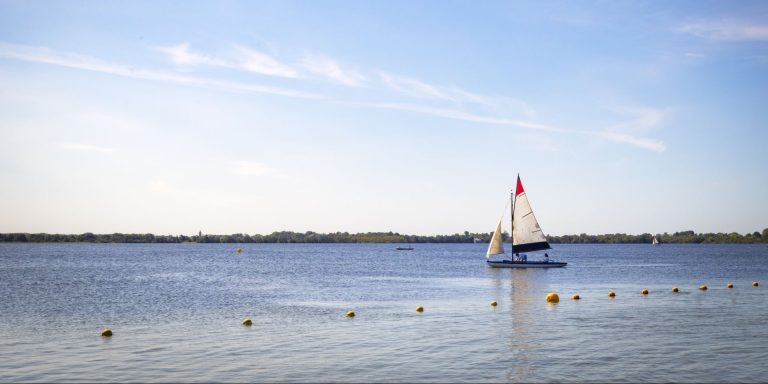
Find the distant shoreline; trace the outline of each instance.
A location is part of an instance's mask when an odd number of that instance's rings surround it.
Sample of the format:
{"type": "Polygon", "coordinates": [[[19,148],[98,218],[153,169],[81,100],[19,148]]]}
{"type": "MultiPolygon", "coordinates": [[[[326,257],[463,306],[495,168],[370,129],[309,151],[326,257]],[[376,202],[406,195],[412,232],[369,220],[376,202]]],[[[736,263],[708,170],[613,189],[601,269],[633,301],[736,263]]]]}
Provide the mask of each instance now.
{"type": "MultiPolygon", "coordinates": [[[[490,241],[491,233],[471,233],[467,231],[449,235],[409,235],[391,232],[371,232],[351,234],[347,232],[323,233],[282,231],[264,235],[259,234],[251,235],[241,233],[226,235],[199,234],[190,236],[182,235],[126,234],[119,233],[105,234],[84,233],[80,234],[14,233],[0,233],[0,243],[184,243],[486,243],[490,241]]],[[[754,232],[743,235],[735,232],[727,233],[696,233],[689,231],[654,234],[646,233],[638,235],[625,234],[577,235],[547,236],[548,241],[553,244],[650,244],[654,236],[663,244],[755,244],[768,243],[768,227],[760,232],[754,232]]],[[[505,241],[509,238],[506,232],[503,237],[505,241]]]]}

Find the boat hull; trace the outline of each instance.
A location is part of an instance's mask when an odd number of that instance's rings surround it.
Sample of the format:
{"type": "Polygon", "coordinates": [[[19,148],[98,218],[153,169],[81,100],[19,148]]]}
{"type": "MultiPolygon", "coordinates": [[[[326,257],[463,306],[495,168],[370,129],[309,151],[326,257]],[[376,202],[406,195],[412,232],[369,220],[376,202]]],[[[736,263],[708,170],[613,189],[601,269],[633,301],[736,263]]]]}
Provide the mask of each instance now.
{"type": "Polygon", "coordinates": [[[498,268],[551,268],[564,267],[568,264],[565,262],[558,262],[528,261],[524,262],[520,261],[503,260],[499,261],[492,261],[488,260],[487,263],[489,267],[498,268]]]}

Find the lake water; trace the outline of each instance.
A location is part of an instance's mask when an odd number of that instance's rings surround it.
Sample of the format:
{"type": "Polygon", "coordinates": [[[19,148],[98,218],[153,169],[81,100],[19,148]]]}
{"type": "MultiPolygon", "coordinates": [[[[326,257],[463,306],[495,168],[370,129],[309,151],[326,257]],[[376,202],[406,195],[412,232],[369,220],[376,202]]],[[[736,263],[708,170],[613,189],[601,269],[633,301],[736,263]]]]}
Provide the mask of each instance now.
{"type": "Polygon", "coordinates": [[[415,244],[415,251],[397,251],[390,244],[0,244],[0,382],[140,381],[297,382],[585,382],[764,382],[768,376],[768,255],[767,245],[556,245],[550,256],[570,262],[566,268],[519,270],[486,268],[484,260],[485,244],[415,244]],[[560,295],[559,305],[546,304],[545,295],[552,290],[560,295]],[[105,339],[98,334],[102,326],[112,328],[115,336],[105,339]],[[240,325],[244,317],[252,317],[253,327],[240,325]],[[344,317],[347,310],[355,310],[357,317],[344,317]],[[649,288],[650,294],[642,297],[641,288],[649,288]],[[612,299],[606,295],[610,289],[618,294],[612,299]],[[579,292],[580,302],[569,298],[579,292]]]}

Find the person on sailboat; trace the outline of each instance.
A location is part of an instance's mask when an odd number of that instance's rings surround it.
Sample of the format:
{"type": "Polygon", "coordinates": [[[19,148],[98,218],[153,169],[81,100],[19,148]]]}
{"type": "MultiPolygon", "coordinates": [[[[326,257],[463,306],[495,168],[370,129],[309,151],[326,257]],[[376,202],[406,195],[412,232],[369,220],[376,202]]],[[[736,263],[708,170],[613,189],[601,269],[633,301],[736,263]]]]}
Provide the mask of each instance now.
{"type": "Polygon", "coordinates": [[[547,253],[545,253],[544,258],[544,262],[547,263],[549,262],[549,257],[547,253]]]}

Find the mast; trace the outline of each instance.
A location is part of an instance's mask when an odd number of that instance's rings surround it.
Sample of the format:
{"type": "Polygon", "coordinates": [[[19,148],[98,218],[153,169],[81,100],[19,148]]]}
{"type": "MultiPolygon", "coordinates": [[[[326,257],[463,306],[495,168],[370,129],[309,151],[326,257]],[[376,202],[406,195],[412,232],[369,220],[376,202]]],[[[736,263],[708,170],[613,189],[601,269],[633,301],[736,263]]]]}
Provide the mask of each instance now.
{"type": "Polygon", "coordinates": [[[513,261],[514,259],[514,241],[513,237],[514,225],[514,190],[510,190],[510,205],[511,213],[510,218],[511,222],[510,231],[510,236],[509,238],[511,246],[511,256],[513,261]]]}

